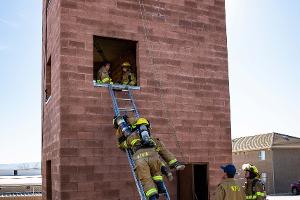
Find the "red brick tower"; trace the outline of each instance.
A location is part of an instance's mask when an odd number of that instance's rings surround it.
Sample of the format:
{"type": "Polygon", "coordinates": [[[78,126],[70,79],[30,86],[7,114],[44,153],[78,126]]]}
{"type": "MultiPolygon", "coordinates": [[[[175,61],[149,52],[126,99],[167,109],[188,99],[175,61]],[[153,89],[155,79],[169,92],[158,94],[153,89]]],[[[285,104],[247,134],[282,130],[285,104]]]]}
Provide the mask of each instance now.
{"type": "Polygon", "coordinates": [[[177,174],[173,182],[167,183],[172,199],[189,200],[196,196],[200,199],[211,199],[214,190],[220,179],[220,165],[231,161],[230,115],[225,12],[224,0],[56,0],[43,0],[43,87],[45,91],[43,95],[43,131],[42,136],[43,195],[43,199],[52,200],[126,200],[139,199],[129,168],[125,154],[117,148],[112,123],[113,112],[111,100],[107,88],[94,87],[93,82],[101,61],[108,60],[112,62],[112,78],[117,81],[120,75],[119,63],[128,60],[135,66],[133,71],[137,73],[139,90],[133,92],[141,115],[151,119],[152,133],[160,137],[171,151],[182,161],[187,164],[186,170],[177,174]]]}

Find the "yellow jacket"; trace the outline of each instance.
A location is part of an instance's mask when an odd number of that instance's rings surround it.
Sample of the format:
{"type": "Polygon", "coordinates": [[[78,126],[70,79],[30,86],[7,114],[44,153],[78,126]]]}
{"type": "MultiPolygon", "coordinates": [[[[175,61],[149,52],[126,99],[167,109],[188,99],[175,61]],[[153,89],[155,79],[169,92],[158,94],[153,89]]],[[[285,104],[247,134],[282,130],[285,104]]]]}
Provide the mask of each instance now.
{"type": "Polygon", "coordinates": [[[123,72],[122,80],[122,84],[126,85],[130,85],[132,86],[136,85],[136,78],[135,74],[129,71],[128,71],[124,73],[123,72]]]}
{"type": "Polygon", "coordinates": [[[246,199],[244,191],[242,187],[238,184],[236,182],[233,178],[228,178],[224,180],[218,185],[215,195],[215,200],[244,200],[246,199]]]}
{"type": "Polygon", "coordinates": [[[97,77],[97,82],[100,83],[112,83],[112,80],[109,75],[109,71],[106,70],[105,67],[101,67],[98,72],[97,77]]]}

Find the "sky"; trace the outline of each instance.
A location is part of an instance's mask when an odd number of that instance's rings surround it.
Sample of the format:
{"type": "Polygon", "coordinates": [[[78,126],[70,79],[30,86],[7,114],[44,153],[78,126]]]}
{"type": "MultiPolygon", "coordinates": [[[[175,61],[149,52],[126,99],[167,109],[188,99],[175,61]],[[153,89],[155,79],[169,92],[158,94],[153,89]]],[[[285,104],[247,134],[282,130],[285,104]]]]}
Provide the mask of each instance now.
{"type": "Polygon", "coordinates": [[[226,0],[227,33],[229,68],[232,134],[232,138],[263,133],[275,132],[300,137],[300,69],[300,1],[296,0],[226,0]]]}
{"type": "MultiPolygon", "coordinates": [[[[227,29],[231,108],[232,138],[263,133],[276,132],[300,137],[300,126],[298,122],[300,118],[300,95],[299,91],[300,79],[300,0],[226,0],[227,29]]],[[[0,80],[0,119],[1,123],[0,138],[0,164],[40,161],[41,151],[41,46],[42,29],[41,24],[41,0],[11,0],[5,2],[5,6],[0,6],[0,72],[2,76],[0,80]]]]}
{"type": "Polygon", "coordinates": [[[1,76],[0,81],[0,120],[1,124],[0,135],[0,164],[8,163],[23,162],[40,161],[41,153],[41,56],[41,11],[42,6],[40,0],[10,0],[1,2],[0,11],[0,72],[1,76]]]}

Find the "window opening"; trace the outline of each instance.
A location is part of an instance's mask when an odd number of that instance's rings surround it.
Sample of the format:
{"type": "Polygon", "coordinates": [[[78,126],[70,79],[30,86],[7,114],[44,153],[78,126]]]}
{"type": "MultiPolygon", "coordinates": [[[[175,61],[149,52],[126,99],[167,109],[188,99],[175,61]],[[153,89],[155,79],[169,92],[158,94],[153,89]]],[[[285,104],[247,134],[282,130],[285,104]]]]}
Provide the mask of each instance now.
{"type": "Polygon", "coordinates": [[[51,166],[52,168],[51,160],[47,160],[46,163],[46,190],[47,200],[52,200],[52,175],[51,166]]]}
{"type": "Polygon", "coordinates": [[[48,10],[49,6],[50,8],[51,2],[52,0],[46,0],[46,10],[48,10]]]}
{"type": "Polygon", "coordinates": [[[264,184],[268,183],[267,182],[267,173],[263,172],[261,174],[261,179],[264,184]]]}
{"type": "Polygon", "coordinates": [[[207,168],[207,164],[189,164],[191,165],[186,165],[186,167],[183,171],[179,171],[178,174],[178,194],[179,200],[184,200],[188,199],[193,200],[208,200],[208,181],[207,168]]]}
{"type": "Polygon", "coordinates": [[[46,65],[45,76],[46,83],[45,92],[45,101],[48,102],[49,98],[50,100],[51,94],[51,81],[52,83],[51,78],[51,55],[46,65]]]}
{"type": "Polygon", "coordinates": [[[260,160],[265,160],[265,151],[263,150],[261,151],[259,151],[259,155],[258,156],[260,160]]]}
{"type": "Polygon", "coordinates": [[[136,61],[136,54],[137,42],[135,41],[119,39],[111,38],[106,37],[94,36],[93,40],[94,44],[93,62],[94,66],[93,71],[93,75],[94,83],[102,84],[106,84],[108,83],[113,84],[117,84],[134,86],[138,86],[138,76],[137,78],[138,71],[136,61]]]}

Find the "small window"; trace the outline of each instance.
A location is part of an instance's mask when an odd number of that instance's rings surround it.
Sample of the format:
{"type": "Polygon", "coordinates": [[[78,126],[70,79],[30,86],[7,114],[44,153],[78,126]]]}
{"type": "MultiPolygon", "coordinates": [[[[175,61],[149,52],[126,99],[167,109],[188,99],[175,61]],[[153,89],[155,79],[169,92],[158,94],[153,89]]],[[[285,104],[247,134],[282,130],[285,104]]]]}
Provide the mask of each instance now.
{"type": "Polygon", "coordinates": [[[46,102],[50,99],[51,95],[51,70],[52,70],[51,67],[51,57],[50,57],[46,65],[46,68],[44,74],[45,72],[45,83],[46,81],[45,85],[46,83],[45,88],[45,100],[46,102]]]}
{"type": "Polygon", "coordinates": [[[48,11],[48,7],[49,8],[51,4],[51,0],[46,0],[46,8],[48,11]]]}
{"type": "Polygon", "coordinates": [[[264,184],[268,183],[267,182],[267,173],[263,172],[262,174],[261,172],[261,179],[264,184]]]}
{"type": "Polygon", "coordinates": [[[94,45],[93,62],[93,76],[94,82],[100,83],[104,83],[123,84],[134,86],[138,85],[138,79],[137,75],[138,73],[136,59],[136,54],[137,42],[135,41],[119,39],[103,37],[98,36],[94,36],[93,41],[94,45]],[[104,76],[102,72],[103,67],[107,62],[111,65],[105,71],[104,75],[108,69],[108,77],[104,76]]]}
{"type": "Polygon", "coordinates": [[[51,164],[51,160],[47,160],[46,163],[46,196],[47,194],[46,199],[48,200],[52,200],[52,173],[51,168],[52,168],[51,164]]]}
{"type": "Polygon", "coordinates": [[[263,150],[261,151],[259,151],[259,155],[258,156],[260,160],[265,160],[265,151],[263,150]]]}

